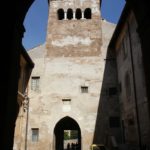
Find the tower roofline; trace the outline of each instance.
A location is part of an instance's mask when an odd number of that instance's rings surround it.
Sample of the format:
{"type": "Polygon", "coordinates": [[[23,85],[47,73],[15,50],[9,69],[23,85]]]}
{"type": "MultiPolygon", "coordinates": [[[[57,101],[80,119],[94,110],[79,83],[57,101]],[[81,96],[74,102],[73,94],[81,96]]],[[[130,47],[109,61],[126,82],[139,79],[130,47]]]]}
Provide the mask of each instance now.
{"type": "MultiPolygon", "coordinates": [[[[100,0],[100,6],[101,8],[102,1],[103,0],[100,0]]],[[[48,4],[49,4],[49,0],[48,0],[48,4]]]]}

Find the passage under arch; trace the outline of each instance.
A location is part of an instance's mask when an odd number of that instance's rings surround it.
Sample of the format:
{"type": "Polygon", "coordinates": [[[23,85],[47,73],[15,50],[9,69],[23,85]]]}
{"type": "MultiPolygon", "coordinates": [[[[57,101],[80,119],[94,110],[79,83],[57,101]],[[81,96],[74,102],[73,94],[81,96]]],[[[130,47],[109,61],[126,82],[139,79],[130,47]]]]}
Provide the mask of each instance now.
{"type": "Polygon", "coordinates": [[[67,149],[68,146],[73,149],[80,150],[81,150],[81,132],[80,128],[78,124],[75,120],[70,117],[66,116],[67,117],[62,118],[56,125],[54,129],[55,141],[55,150],[60,150],[67,149]],[[70,141],[71,139],[71,143],[69,143],[70,141]],[[73,142],[73,146],[72,144],[73,142]]]}

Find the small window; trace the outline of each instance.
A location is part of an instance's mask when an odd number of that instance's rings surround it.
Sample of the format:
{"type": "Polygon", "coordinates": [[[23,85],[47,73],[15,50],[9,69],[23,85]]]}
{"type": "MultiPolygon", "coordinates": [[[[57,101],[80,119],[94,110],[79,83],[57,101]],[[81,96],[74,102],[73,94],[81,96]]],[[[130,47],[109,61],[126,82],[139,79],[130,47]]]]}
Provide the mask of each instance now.
{"type": "Polygon", "coordinates": [[[110,87],[108,90],[109,97],[110,96],[112,96],[117,94],[117,88],[115,87],[110,87]]]}
{"type": "Polygon", "coordinates": [[[123,59],[125,60],[127,56],[130,43],[129,44],[129,39],[128,32],[126,32],[126,33],[123,40],[122,45],[123,59]]]}
{"type": "Polygon", "coordinates": [[[62,99],[63,102],[70,102],[72,100],[70,99],[62,99]]]}
{"type": "Polygon", "coordinates": [[[91,19],[91,9],[90,8],[86,8],[84,12],[84,18],[89,19],[91,19]]]}
{"type": "Polygon", "coordinates": [[[39,83],[40,77],[38,76],[34,77],[32,77],[31,80],[31,90],[35,91],[39,91],[39,83]]]}
{"type": "Polygon", "coordinates": [[[37,128],[32,128],[32,142],[37,142],[39,138],[39,129],[37,128]]]}
{"type": "Polygon", "coordinates": [[[71,99],[62,99],[63,104],[62,108],[63,112],[69,112],[71,109],[71,99]]]}
{"type": "Polygon", "coordinates": [[[128,122],[128,126],[133,126],[134,124],[134,119],[133,118],[129,118],[127,122],[128,122]]]}
{"type": "Polygon", "coordinates": [[[118,88],[120,93],[122,92],[122,85],[120,81],[119,86],[118,88]]]}
{"type": "Polygon", "coordinates": [[[69,8],[67,11],[67,19],[70,20],[73,18],[73,10],[69,8]]]}
{"type": "Polygon", "coordinates": [[[77,8],[79,9],[76,9],[76,19],[81,19],[82,15],[81,9],[77,8]]]}
{"type": "Polygon", "coordinates": [[[125,76],[125,81],[126,93],[126,97],[129,102],[131,95],[131,86],[129,73],[127,72],[125,76]]]}
{"type": "Polygon", "coordinates": [[[120,127],[120,117],[109,117],[109,124],[110,128],[115,128],[120,127]]]}
{"type": "Polygon", "coordinates": [[[64,18],[64,10],[63,9],[59,9],[57,12],[58,18],[58,20],[63,20],[64,18]]]}
{"type": "Polygon", "coordinates": [[[81,92],[84,93],[88,93],[88,86],[81,86],[81,92]]]}
{"type": "Polygon", "coordinates": [[[126,117],[126,121],[128,126],[134,126],[135,125],[134,114],[132,113],[133,114],[128,114],[126,117]]]}

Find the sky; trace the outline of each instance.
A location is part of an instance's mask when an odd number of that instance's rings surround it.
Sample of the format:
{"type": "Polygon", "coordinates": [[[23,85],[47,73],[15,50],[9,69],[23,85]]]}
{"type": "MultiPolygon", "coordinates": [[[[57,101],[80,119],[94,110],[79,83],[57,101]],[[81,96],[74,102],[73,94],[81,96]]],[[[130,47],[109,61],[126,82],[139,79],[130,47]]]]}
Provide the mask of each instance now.
{"type": "MultiPolygon", "coordinates": [[[[46,39],[46,33],[48,17],[48,0],[35,0],[27,13],[24,22],[24,24],[26,31],[24,34],[24,36],[22,42],[26,50],[28,50],[35,47],[40,45],[44,43],[46,39]]],[[[125,0],[103,0],[102,3],[101,10],[101,14],[102,18],[110,22],[117,24],[117,23],[119,19],[123,8],[125,4],[125,0]]]]}

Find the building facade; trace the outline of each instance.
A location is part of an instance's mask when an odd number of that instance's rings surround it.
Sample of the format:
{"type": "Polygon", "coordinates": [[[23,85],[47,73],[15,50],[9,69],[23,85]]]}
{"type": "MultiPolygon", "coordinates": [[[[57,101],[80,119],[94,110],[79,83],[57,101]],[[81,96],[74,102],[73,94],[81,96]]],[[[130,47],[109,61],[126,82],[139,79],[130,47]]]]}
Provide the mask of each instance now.
{"type": "Polygon", "coordinates": [[[140,38],[138,32],[137,33],[138,25],[135,16],[128,4],[126,4],[112,38],[109,47],[113,50],[115,50],[116,56],[117,67],[118,75],[118,82],[120,89],[119,97],[120,101],[120,105],[122,125],[122,133],[123,143],[129,146],[128,149],[130,148],[139,149],[150,148],[150,123],[149,108],[149,104],[147,90],[146,81],[143,63],[142,49],[141,44],[140,38]]]}
{"type": "Polygon", "coordinates": [[[34,64],[33,62],[26,51],[23,48],[21,51],[20,60],[20,64],[19,62],[20,69],[18,85],[18,95],[17,99],[18,107],[18,113],[15,125],[14,139],[15,143],[13,147],[15,147],[12,149],[20,149],[21,144],[22,142],[20,136],[21,138],[22,131],[23,119],[26,115],[27,108],[28,102],[28,84],[31,73],[34,66],[34,64]]]}
{"type": "Polygon", "coordinates": [[[64,144],[64,132],[70,130],[70,131],[75,130],[77,134],[77,148],[85,150],[89,149],[91,144],[106,143],[110,140],[111,145],[116,145],[109,139],[113,138],[115,141],[120,142],[119,107],[118,103],[116,69],[115,64],[111,65],[106,61],[110,59],[107,52],[107,47],[115,27],[115,25],[106,21],[101,18],[100,7],[100,2],[96,0],[80,1],[71,1],[51,1],[49,5],[49,14],[47,32],[47,36],[45,44],[41,45],[30,50],[29,54],[35,63],[35,67],[32,73],[29,85],[29,111],[23,119],[22,132],[21,139],[22,143],[20,149],[27,149],[32,150],[36,149],[40,150],[45,149],[45,150],[54,149],[58,150],[65,149],[64,144]],[[105,64],[109,64],[109,69],[105,69],[105,64]],[[104,103],[111,103],[110,107],[104,103]]]}

